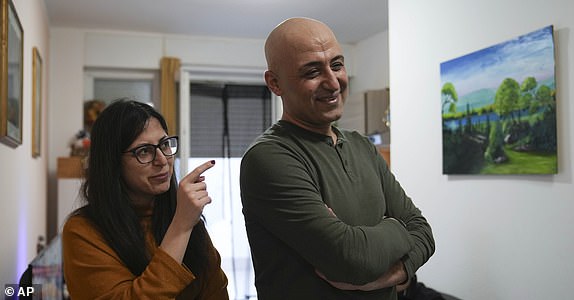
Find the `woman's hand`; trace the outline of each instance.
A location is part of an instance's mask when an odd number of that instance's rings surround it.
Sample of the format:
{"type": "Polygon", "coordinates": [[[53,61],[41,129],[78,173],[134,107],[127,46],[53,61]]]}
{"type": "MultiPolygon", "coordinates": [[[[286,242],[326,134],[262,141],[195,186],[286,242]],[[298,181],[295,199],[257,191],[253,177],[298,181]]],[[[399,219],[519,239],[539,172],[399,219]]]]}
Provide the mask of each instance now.
{"type": "Polygon", "coordinates": [[[211,203],[211,199],[208,194],[202,173],[214,166],[215,161],[211,160],[200,165],[182,179],[179,184],[177,195],[177,205],[175,214],[160,245],[163,250],[180,263],[182,262],[189,239],[193,228],[199,221],[205,205],[211,203]]]}
{"type": "Polygon", "coordinates": [[[199,221],[203,211],[204,207],[212,201],[208,194],[206,185],[204,181],[205,177],[201,175],[207,170],[213,167],[216,161],[212,160],[200,165],[184,177],[179,183],[177,197],[177,208],[172,223],[176,223],[184,230],[191,230],[199,221]]]}

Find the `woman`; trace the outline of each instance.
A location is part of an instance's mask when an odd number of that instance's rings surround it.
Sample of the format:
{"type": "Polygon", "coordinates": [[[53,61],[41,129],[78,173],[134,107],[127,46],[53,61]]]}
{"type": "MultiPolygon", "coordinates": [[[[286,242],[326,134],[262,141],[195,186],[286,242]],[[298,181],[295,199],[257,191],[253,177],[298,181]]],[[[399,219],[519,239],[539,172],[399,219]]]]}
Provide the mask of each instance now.
{"type": "Polygon", "coordinates": [[[120,100],[111,104],[99,115],[91,130],[91,144],[85,181],[82,187],[83,196],[87,203],[71,215],[63,229],[63,265],[65,279],[71,299],[228,299],[227,279],[220,266],[221,260],[209,237],[201,217],[204,206],[211,202],[202,173],[214,165],[215,161],[209,161],[197,167],[177,184],[174,172],[174,156],[178,149],[178,136],[169,136],[166,123],[163,117],[149,105],[129,100],[120,100]]]}

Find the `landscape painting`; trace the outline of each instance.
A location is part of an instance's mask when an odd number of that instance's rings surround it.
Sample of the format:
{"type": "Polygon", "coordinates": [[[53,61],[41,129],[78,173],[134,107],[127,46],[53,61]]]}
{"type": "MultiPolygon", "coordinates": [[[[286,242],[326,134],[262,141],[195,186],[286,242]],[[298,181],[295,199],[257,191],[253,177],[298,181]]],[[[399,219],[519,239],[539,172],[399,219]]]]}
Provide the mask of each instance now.
{"type": "Polygon", "coordinates": [[[443,174],[557,174],[556,88],[553,25],[538,30],[481,50],[444,62],[440,64],[443,147],[443,174]]]}

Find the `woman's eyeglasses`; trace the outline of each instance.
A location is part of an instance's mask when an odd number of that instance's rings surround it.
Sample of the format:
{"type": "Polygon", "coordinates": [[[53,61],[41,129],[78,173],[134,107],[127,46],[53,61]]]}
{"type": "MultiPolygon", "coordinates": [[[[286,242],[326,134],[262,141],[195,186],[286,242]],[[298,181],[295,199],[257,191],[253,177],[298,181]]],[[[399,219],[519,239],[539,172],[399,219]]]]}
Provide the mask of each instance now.
{"type": "Polygon", "coordinates": [[[157,152],[156,149],[159,149],[166,158],[168,158],[176,154],[178,150],[178,136],[173,136],[163,139],[158,145],[148,144],[141,145],[123,152],[124,153],[131,153],[135,156],[139,163],[144,164],[150,163],[155,160],[157,152]]]}

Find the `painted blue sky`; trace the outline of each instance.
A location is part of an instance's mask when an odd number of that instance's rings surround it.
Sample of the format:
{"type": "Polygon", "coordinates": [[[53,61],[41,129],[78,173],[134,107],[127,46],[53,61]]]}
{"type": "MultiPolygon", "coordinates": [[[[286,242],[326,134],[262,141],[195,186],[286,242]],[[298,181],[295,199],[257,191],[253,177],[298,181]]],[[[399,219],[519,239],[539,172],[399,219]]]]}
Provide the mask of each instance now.
{"type": "Polygon", "coordinates": [[[548,26],[541,29],[513,39],[475,52],[441,63],[440,67],[441,77],[441,87],[447,82],[453,83],[459,96],[460,97],[477,90],[485,88],[497,88],[504,79],[509,77],[517,80],[520,85],[526,77],[534,76],[538,82],[554,76],[554,47],[552,35],[553,26],[548,26]]]}

